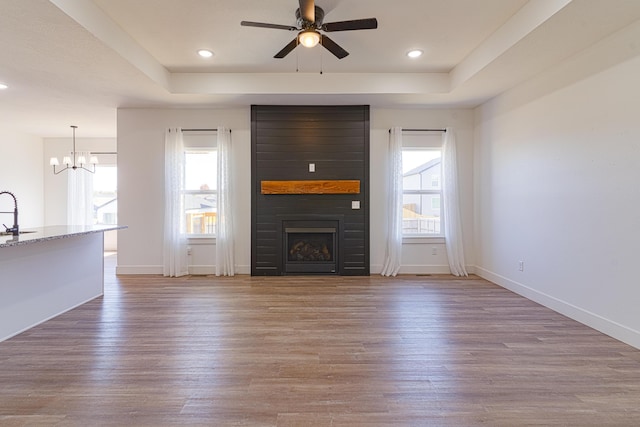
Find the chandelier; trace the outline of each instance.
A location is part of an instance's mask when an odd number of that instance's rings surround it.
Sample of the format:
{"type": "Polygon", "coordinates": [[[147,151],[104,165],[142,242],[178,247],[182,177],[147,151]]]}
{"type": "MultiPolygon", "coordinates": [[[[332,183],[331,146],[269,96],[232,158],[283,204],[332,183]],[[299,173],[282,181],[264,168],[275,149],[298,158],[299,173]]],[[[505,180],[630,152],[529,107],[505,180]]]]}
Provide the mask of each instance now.
{"type": "Polygon", "coordinates": [[[76,156],[76,149],[75,132],[78,126],[72,125],[70,126],[73,130],[73,145],[72,156],[64,156],[62,162],[66,166],[62,169],[56,171],[56,166],[60,165],[57,157],[50,157],[50,165],[53,166],[53,170],[54,174],[58,174],[68,169],[76,170],[78,169],[82,169],[91,173],[95,173],[95,168],[98,161],[97,156],[90,156],[89,162],[92,166],[92,170],[84,166],[87,164],[85,155],[76,156]]]}

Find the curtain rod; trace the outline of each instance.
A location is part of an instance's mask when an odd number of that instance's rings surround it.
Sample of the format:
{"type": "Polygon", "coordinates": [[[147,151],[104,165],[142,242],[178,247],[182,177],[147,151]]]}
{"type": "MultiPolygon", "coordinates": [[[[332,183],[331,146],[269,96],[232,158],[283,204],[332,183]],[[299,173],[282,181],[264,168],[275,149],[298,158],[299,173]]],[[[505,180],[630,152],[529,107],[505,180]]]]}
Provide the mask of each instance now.
{"type": "MultiPolygon", "coordinates": [[[[203,129],[193,128],[191,129],[182,129],[183,133],[185,131],[195,131],[193,132],[199,131],[216,132],[217,132],[217,129],[203,129]]],[[[231,133],[231,130],[230,131],[231,133]]]]}
{"type": "MultiPolygon", "coordinates": [[[[404,132],[446,132],[446,129],[420,129],[408,128],[406,129],[404,128],[400,130],[404,132]]],[[[389,129],[389,134],[391,131],[391,129],[389,129]]]]}

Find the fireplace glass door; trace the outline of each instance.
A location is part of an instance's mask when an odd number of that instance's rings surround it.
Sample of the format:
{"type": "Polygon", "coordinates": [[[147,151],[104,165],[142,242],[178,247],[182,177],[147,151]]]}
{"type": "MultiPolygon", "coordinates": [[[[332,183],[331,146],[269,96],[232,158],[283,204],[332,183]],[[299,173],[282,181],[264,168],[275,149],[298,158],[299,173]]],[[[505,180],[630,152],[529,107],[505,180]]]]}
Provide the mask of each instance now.
{"type": "Polygon", "coordinates": [[[306,273],[311,274],[330,273],[336,273],[336,228],[330,227],[288,227],[284,229],[285,265],[285,273],[306,273]]]}

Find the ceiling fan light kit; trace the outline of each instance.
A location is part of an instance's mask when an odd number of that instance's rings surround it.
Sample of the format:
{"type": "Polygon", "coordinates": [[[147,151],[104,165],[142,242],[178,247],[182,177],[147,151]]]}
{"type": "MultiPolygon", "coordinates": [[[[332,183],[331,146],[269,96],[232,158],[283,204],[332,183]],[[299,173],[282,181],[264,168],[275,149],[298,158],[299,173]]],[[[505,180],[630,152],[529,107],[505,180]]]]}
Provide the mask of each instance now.
{"type": "Polygon", "coordinates": [[[315,5],[315,0],[299,0],[299,7],[296,11],[296,20],[298,27],[294,26],[248,21],[241,21],[241,26],[246,26],[262,28],[279,29],[291,31],[299,31],[298,35],[273,57],[279,59],[283,58],[296,48],[299,43],[306,47],[313,47],[320,44],[340,60],[350,54],[327,36],[319,32],[351,31],[354,30],[373,29],[377,29],[377,22],[376,18],[370,18],[335,22],[323,24],[324,14],[323,9],[315,5]]]}
{"type": "Polygon", "coordinates": [[[319,43],[320,39],[320,34],[313,30],[306,30],[301,32],[298,37],[300,44],[308,48],[315,47],[319,43]]]}

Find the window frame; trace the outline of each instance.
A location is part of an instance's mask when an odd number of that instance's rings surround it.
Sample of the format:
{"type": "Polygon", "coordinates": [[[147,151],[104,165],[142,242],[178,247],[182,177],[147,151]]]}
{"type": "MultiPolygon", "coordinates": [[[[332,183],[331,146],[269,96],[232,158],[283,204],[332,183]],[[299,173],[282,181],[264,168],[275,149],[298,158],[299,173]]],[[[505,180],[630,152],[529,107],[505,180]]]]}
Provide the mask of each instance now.
{"type": "MultiPolygon", "coordinates": [[[[209,131],[190,131],[183,134],[184,150],[185,160],[184,175],[183,179],[186,184],[187,165],[186,162],[186,154],[202,152],[208,153],[217,152],[217,133],[209,131]]],[[[197,240],[203,243],[204,240],[208,240],[215,241],[216,237],[215,226],[213,233],[187,233],[187,217],[186,206],[183,206],[184,228],[179,231],[185,238],[197,240]]],[[[209,194],[217,196],[218,192],[217,187],[217,176],[216,179],[216,189],[202,190],[189,190],[185,188],[181,191],[181,195],[183,203],[186,195],[204,195],[209,194]]]]}
{"type": "Polygon", "coordinates": [[[115,196],[113,200],[116,204],[116,213],[115,222],[111,223],[104,223],[98,221],[99,216],[96,207],[95,209],[96,192],[95,187],[92,191],[92,202],[94,205],[92,215],[97,215],[93,219],[95,225],[110,225],[117,224],[117,218],[118,188],[118,169],[117,162],[112,161],[109,158],[109,161],[105,161],[105,155],[99,155],[95,154],[98,158],[98,163],[95,168],[96,174],[100,169],[111,168],[115,169],[115,196]]]}
{"type": "MultiPolygon", "coordinates": [[[[440,199],[439,215],[440,221],[440,233],[402,233],[403,243],[413,244],[422,243],[444,243],[444,198],[442,188],[442,184],[443,178],[441,165],[439,177],[440,189],[434,189],[410,190],[403,189],[403,207],[405,195],[416,195],[421,197],[427,195],[439,195],[440,199]]],[[[409,132],[403,132],[402,154],[406,151],[439,151],[442,163],[442,136],[440,132],[426,132],[413,131],[409,132]]],[[[433,182],[433,173],[428,178],[429,183],[433,182]]]]}

